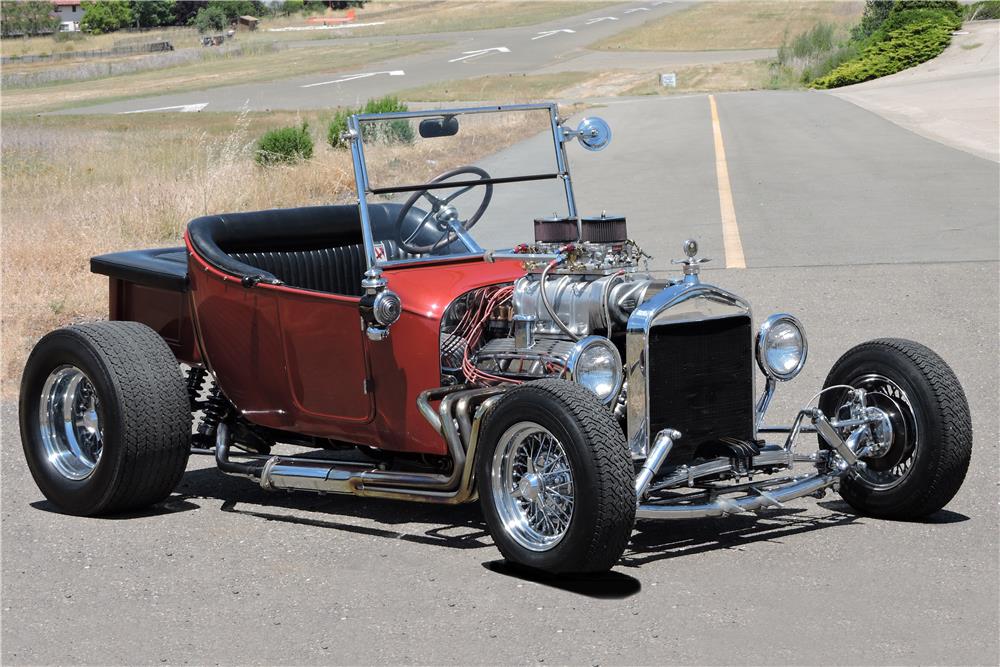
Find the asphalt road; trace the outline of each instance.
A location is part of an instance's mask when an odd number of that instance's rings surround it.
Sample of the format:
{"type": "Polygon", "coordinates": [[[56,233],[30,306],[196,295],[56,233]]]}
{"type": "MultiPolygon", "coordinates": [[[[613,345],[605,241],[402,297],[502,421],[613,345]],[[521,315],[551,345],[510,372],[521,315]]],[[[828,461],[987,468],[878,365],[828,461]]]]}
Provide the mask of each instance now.
{"type": "MultiPolygon", "coordinates": [[[[475,506],[449,509],[352,498],[267,494],[246,480],[225,478],[203,459],[196,459],[170,502],[138,516],[86,520],[57,514],[34,487],[19,452],[13,405],[2,409],[2,660],[4,664],[90,663],[94,664],[539,663],[997,664],[998,613],[997,193],[998,165],[918,136],[845,101],[815,92],[718,95],[717,99],[748,270],[707,269],[705,278],[750,298],[759,317],[779,309],[800,315],[810,336],[810,361],[801,378],[781,390],[770,414],[784,421],[813,393],[838,355],[855,343],[882,335],[904,336],[930,345],[955,367],[969,397],[976,431],[972,468],[961,492],[947,509],[920,523],[893,523],[857,517],[835,497],[802,500],[764,516],[659,524],[641,522],[623,562],[610,576],[567,580],[525,578],[502,567],[475,506]]],[[[708,105],[704,95],[610,105],[601,111],[616,129],[613,146],[594,155],[572,148],[580,209],[619,211],[629,216],[632,231],[664,267],[682,238],[695,234],[709,257],[720,253],[719,208],[708,105]]]]}

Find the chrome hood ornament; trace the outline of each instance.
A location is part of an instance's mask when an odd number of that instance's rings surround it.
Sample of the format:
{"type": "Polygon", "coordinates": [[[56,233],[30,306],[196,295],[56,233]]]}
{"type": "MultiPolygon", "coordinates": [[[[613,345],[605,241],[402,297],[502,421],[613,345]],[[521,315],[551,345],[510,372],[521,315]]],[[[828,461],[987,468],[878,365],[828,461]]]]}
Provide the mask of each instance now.
{"type": "Polygon", "coordinates": [[[677,259],[671,260],[671,264],[679,264],[683,266],[684,282],[689,283],[697,283],[701,281],[698,277],[700,271],[700,265],[712,260],[709,258],[697,257],[698,249],[698,245],[696,241],[692,239],[686,239],[682,245],[682,249],[686,257],[685,259],[677,259]]]}

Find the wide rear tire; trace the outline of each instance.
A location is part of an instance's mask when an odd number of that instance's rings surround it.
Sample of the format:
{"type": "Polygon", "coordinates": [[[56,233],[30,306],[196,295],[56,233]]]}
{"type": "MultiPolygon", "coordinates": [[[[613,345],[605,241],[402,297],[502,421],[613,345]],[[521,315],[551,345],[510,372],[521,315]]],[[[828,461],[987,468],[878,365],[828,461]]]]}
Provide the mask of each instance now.
{"type": "MultiPolygon", "coordinates": [[[[843,384],[866,389],[873,405],[889,412],[893,425],[893,441],[889,451],[879,458],[863,459],[867,466],[845,478],[840,488],[842,498],[861,513],[882,518],[907,520],[920,518],[940,510],[955,496],[962,484],[970,463],[972,443],[972,425],[966,397],[956,375],[943,359],[927,347],[908,340],[887,338],[866,342],[846,352],[832,368],[823,387],[843,384]]],[[[845,418],[846,390],[824,393],[819,404],[825,415],[845,418]]]]}
{"type": "Polygon", "coordinates": [[[476,467],[481,507],[490,532],[501,554],[512,563],[551,573],[603,572],[616,565],[626,547],[633,528],[636,506],[633,465],[621,429],[612,414],[590,391],[570,381],[548,379],[527,383],[505,394],[484,423],[476,467]]]}
{"type": "Polygon", "coordinates": [[[97,322],[52,331],[38,342],[28,359],[21,382],[19,416],[22,445],[31,474],[44,496],[64,513],[87,516],[120,513],[142,508],[167,498],[183,475],[189,454],[192,416],[187,392],[176,359],[161,337],[145,325],[132,322],[97,322]]]}

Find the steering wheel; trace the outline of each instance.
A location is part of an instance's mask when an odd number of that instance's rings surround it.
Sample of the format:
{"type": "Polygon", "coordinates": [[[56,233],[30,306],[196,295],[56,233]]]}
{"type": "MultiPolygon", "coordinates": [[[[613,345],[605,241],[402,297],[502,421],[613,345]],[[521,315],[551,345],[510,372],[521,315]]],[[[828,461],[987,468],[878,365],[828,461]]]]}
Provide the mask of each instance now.
{"type": "MultiPolygon", "coordinates": [[[[455,226],[460,225],[462,232],[470,230],[480,219],[491,201],[494,186],[490,183],[484,184],[485,188],[484,195],[481,203],[473,215],[464,221],[459,218],[458,210],[450,203],[455,199],[480,184],[476,183],[460,187],[457,191],[444,198],[440,198],[434,195],[427,189],[416,191],[406,200],[394,224],[396,241],[403,250],[415,254],[428,254],[441,247],[449,245],[458,237],[459,231],[455,226]],[[425,198],[431,205],[431,209],[404,239],[403,224],[408,214],[420,198],[425,198]],[[440,236],[436,241],[428,245],[418,245],[413,242],[424,229],[440,232],[440,236]]],[[[430,183],[441,183],[456,176],[467,174],[479,176],[483,180],[491,178],[487,171],[475,166],[464,166],[441,174],[432,179],[430,183]]]]}

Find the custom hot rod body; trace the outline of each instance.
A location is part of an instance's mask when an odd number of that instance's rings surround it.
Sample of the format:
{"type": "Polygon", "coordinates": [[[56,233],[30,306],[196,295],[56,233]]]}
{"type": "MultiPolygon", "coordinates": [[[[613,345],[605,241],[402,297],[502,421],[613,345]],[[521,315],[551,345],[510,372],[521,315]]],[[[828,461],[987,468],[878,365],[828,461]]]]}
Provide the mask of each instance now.
{"type": "MultiPolygon", "coordinates": [[[[677,277],[656,278],[645,268],[648,256],[630,239],[622,216],[579,216],[566,158],[571,139],[597,151],[610,141],[610,129],[599,119],[585,119],[575,130],[566,127],[551,104],[353,116],[348,131],[357,187],[357,204],[213,215],[190,222],[181,248],[132,251],[94,257],[90,268],[110,277],[109,321],[60,328],[38,342],[24,371],[20,404],[21,435],[29,467],[43,493],[63,511],[84,515],[124,512],[168,497],[192,453],[214,455],[221,472],[247,477],[263,487],[453,504],[479,500],[490,532],[505,558],[551,572],[599,571],[613,566],[624,551],[636,518],[668,520],[756,512],[833,488],[860,512],[887,518],[912,518],[935,512],[957,493],[970,461],[971,425],[963,390],[944,360],[916,342],[883,338],[854,347],[835,364],[822,390],[785,426],[765,426],[764,417],[778,383],[796,377],[807,358],[803,325],[789,314],[771,315],[754,330],[750,305],[737,295],[701,281],[696,243],[687,241],[677,277]],[[422,180],[397,166],[398,152],[430,146],[415,164],[425,170],[474,148],[466,134],[499,122],[512,133],[523,116],[541,120],[533,136],[553,166],[503,175],[468,165],[422,180]],[[553,210],[532,188],[555,186],[563,213],[534,219],[534,240],[521,239],[519,209],[553,210]],[[480,243],[506,236],[522,240],[503,250],[484,250],[480,243]],[[820,447],[800,452],[806,432],[820,447]],[[403,183],[380,185],[380,169],[403,183]],[[525,193],[501,197],[512,186],[524,186],[525,193]],[[755,358],[764,380],[757,388],[755,358]]],[[[504,158],[484,166],[509,170],[504,158]]]]}

